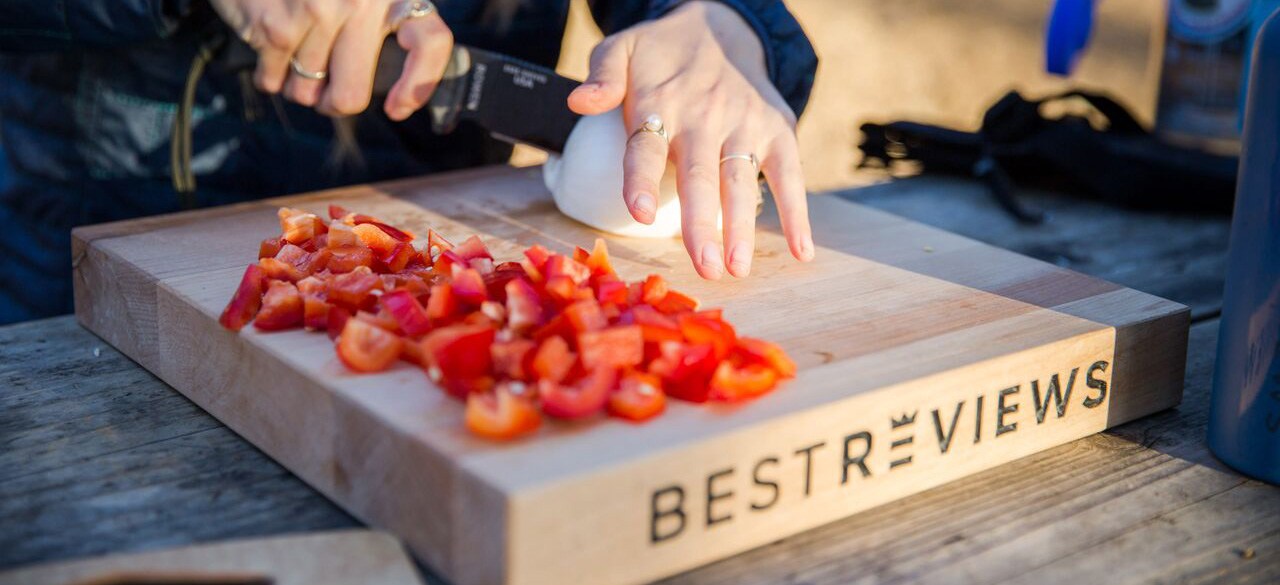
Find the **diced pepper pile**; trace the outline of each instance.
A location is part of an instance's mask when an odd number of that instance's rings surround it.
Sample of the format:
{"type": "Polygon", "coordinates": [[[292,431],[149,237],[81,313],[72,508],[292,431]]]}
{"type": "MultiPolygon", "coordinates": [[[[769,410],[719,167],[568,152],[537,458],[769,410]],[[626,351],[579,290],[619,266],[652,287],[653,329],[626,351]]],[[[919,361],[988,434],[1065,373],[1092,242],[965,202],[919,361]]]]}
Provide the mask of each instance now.
{"type": "Polygon", "coordinates": [[[693,402],[743,400],[770,391],[780,379],[795,376],[796,366],[778,345],[738,335],[717,309],[698,311],[698,301],[669,287],[661,276],[651,275],[641,282],[625,283],[614,273],[604,241],[597,239],[593,251],[577,248],[571,256],[556,254],[538,245],[527,248],[521,261],[496,262],[483,242],[474,235],[456,246],[431,229],[425,241],[372,217],[330,205],[328,222],[307,211],[282,207],[279,212],[282,235],[261,242],[258,263],[250,266],[219,320],[224,327],[237,331],[251,322],[258,330],[271,331],[301,327],[326,331],[335,342],[339,359],[358,373],[383,371],[401,359],[421,366],[446,393],[466,402],[465,424],[473,433],[495,439],[509,439],[537,430],[543,418],[580,419],[603,413],[639,422],[662,413],[667,396],[693,402]]]}

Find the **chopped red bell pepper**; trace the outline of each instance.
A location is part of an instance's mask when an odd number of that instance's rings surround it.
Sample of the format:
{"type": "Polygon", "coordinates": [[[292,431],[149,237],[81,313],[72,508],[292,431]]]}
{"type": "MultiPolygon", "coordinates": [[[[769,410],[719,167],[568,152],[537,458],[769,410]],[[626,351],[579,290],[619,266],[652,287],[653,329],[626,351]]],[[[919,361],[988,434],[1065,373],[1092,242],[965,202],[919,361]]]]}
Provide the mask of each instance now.
{"type": "Polygon", "coordinates": [[[655,306],[662,302],[669,292],[669,288],[665,280],[661,276],[654,274],[650,274],[645,280],[642,285],[642,292],[641,301],[649,305],[655,306]]]}
{"type": "Polygon", "coordinates": [[[405,290],[396,290],[383,294],[380,299],[382,306],[386,308],[401,330],[406,335],[414,337],[426,334],[432,327],[426,311],[413,294],[405,290]]]}
{"type": "Polygon", "coordinates": [[[333,221],[330,224],[326,245],[327,248],[337,248],[361,245],[359,239],[351,227],[339,221],[333,221]]]}
{"type": "Polygon", "coordinates": [[[335,275],[328,281],[327,300],[332,303],[342,305],[349,309],[355,310],[365,306],[367,300],[375,290],[381,290],[383,285],[382,280],[367,267],[358,267],[351,272],[335,275]]]}
{"type": "Polygon", "coordinates": [[[606,278],[599,281],[596,286],[596,299],[603,305],[609,305],[617,307],[626,307],[628,304],[628,288],[627,284],[619,280],[606,278]]]}
{"type": "Polygon", "coordinates": [[[220,316],[219,323],[224,327],[233,331],[239,331],[257,315],[262,305],[262,298],[268,287],[268,278],[264,270],[257,265],[250,265],[246,270],[236,291],[220,316]]]}
{"type": "Polygon", "coordinates": [[[284,239],[279,237],[265,238],[260,244],[258,258],[274,258],[283,245],[286,243],[284,239]]]}
{"type": "Polygon", "coordinates": [[[767,392],[773,388],[778,378],[777,372],[771,368],[761,364],[748,364],[739,368],[727,360],[720,362],[710,381],[708,396],[711,400],[732,401],[741,400],[755,397],[767,392]]]}
{"type": "Polygon", "coordinates": [[[485,244],[476,236],[472,235],[451,250],[460,258],[469,262],[476,259],[483,258],[491,260],[493,257],[485,244]]]}
{"type": "Polygon", "coordinates": [[[330,256],[325,268],[334,273],[345,273],[350,272],[360,267],[371,267],[373,262],[373,255],[371,250],[360,245],[329,248],[330,256]]]}
{"type": "Polygon", "coordinates": [[[453,244],[436,231],[428,229],[428,246],[426,252],[432,263],[440,254],[453,248],[453,244]]]}
{"type": "Polygon", "coordinates": [[[681,332],[689,343],[696,344],[709,344],[713,346],[717,359],[724,359],[736,343],[737,337],[734,328],[715,315],[699,313],[687,313],[678,315],[677,320],[681,332]]]}
{"type": "Polygon", "coordinates": [[[542,324],[544,312],[542,305],[536,291],[523,277],[507,281],[505,287],[507,322],[508,327],[518,333],[528,332],[542,324]]]}
{"type": "Polygon", "coordinates": [[[475,434],[492,440],[510,440],[536,431],[541,423],[541,416],[531,400],[524,395],[528,392],[522,382],[506,382],[495,387],[492,392],[477,392],[468,394],[465,415],[466,427],[475,434]]]}
{"type": "Polygon", "coordinates": [[[524,381],[532,381],[533,361],[538,345],[535,341],[520,338],[509,341],[495,341],[490,348],[494,372],[512,379],[524,381]]]}
{"type": "Polygon", "coordinates": [[[599,276],[607,275],[612,277],[616,274],[609,257],[606,242],[601,238],[597,238],[592,251],[587,257],[583,263],[588,267],[592,275],[599,276]]]}
{"type": "Polygon", "coordinates": [[[454,295],[462,302],[474,307],[479,307],[481,303],[488,299],[488,293],[487,288],[482,277],[476,270],[455,265],[452,272],[452,286],[454,295]]]}
{"type": "Polygon", "coordinates": [[[306,274],[293,265],[275,258],[261,258],[258,264],[270,279],[283,281],[294,282],[298,281],[306,277],[306,274]]]}
{"type": "Polygon", "coordinates": [[[287,208],[281,208],[278,212],[283,238],[291,243],[296,244],[309,240],[322,231],[325,227],[323,222],[315,215],[302,210],[287,208]]]}
{"type": "Polygon", "coordinates": [[[442,324],[451,322],[458,317],[459,309],[458,301],[454,294],[453,288],[448,284],[439,284],[432,286],[426,309],[427,315],[433,324],[442,324]]]}
{"type": "MultiPolygon", "coordinates": [[[[424,359],[430,364],[431,371],[438,372],[440,379],[473,379],[489,375],[492,363],[490,348],[494,340],[495,332],[492,328],[481,325],[453,325],[433,330],[422,342],[424,359]]],[[[438,378],[433,374],[433,380],[438,378]]]]}
{"type": "Polygon", "coordinates": [[[417,254],[417,252],[409,242],[398,242],[388,253],[378,256],[378,261],[382,263],[386,270],[390,272],[398,272],[404,269],[417,254]]]}
{"type": "Polygon", "coordinates": [[[590,269],[584,264],[562,255],[554,254],[547,261],[543,270],[545,277],[549,280],[562,276],[567,277],[577,286],[585,284],[591,275],[590,269]]]}
{"type": "Polygon", "coordinates": [[[531,366],[536,377],[558,383],[565,379],[574,366],[577,356],[569,350],[568,344],[562,337],[552,336],[542,341],[534,356],[531,366]]]}
{"type": "Polygon", "coordinates": [[[600,368],[627,368],[640,365],[644,358],[644,342],[640,327],[636,325],[612,326],[598,331],[586,331],[578,334],[578,352],[583,366],[590,371],[600,368]]]}
{"type": "Polygon", "coordinates": [[[352,312],[344,308],[338,306],[330,305],[326,321],[326,329],[328,336],[331,340],[336,340],[344,329],[347,321],[353,317],[352,312]]]}
{"type": "Polygon", "coordinates": [[[647,304],[640,304],[631,308],[630,313],[632,321],[641,327],[643,339],[647,342],[659,343],[665,341],[684,341],[684,336],[675,318],[660,312],[647,304]]]}
{"type": "Polygon", "coordinates": [[[632,421],[643,421],[658,415],[665,410],[666,402],[661,380],[654,375],[632,371],[624,375],[617,390],[610,395],[607,407],[609,414],[632,421]]]}
{"type": "Polygon", "coordinates": [[[375,372],[388,369],[400,356],[402,339],[398,336],[359,318],[353,318],[347,320],[338,339],[337,352],[340,359],[347,367],[359,372],[375,372]]]}
{"type": "Polygon", "coordinates": [[[697,310],[699,304],[697,300],[678,291],[673,290],[669,290],[660,302],[655,305],[655,308],[667,314],[675,314],[697,310]]]}
{"type": "Polygon", "coordinates": [[[544,290],[551,299],[561,304],[565,304],[573,301],[576,297],[577,288],[570,277],[562,275],[554,277],[547,278],[544,285],[544,290]]]}
{"type": "Polygon", "coordinates": [[[552,254],[543,246],[536,244],[526,249],[523,253],[525,257],[539,273],[543,273],[546,264],[552,254]]]}
{"type": "Polygon", "coordinates": [[[738,339],[735,348],[735,352],[749,362],[762,364],[771,368],[784,378],[790,378],[795,376],[797,372],[797,366],[780,346],[765,340],[743,337],[738,339]]]}
{"type": "Polygon", "coordinates": [[[583,418],[602,412],[617,381],[617,372],[607,367],[590,371],[582,378],[573,384],[558,383],[548,378],[538,380],[538,392],[543,412],[552,417],[568,419],[583,418]]]}
{"type": "Polygon", "coordinates": [[[496,262],[484,241],[472,235],[456,247],[434,230],[428,230],[425,251],[413,246],[414,234],[366,215],[330,205],[328,223],[301,209],[280,209],[281,237],[265,239],[259,246],[259,264],[249,267],[219,321],[234,330],[252,321],[262,330],[298,327],[327,330],[342,361],[355,371],[382,371],[400,360],[419,365],[449,395],[467,400],[467,426],[478,435],[504,440],[536,430],[544,413],[559,418],[584,418],[607,410],[613,416],[635,421],[651,419],[665,409],[667,395],[695,402],[743,400],[771,390],[780,378],[795,376],[796,366],[779,346],[761,340],[739,337],[718,309],[699,311],[696,299],[671,289],[664,277],[652,274],[642,282],[626,283],[616,275],[604,239],[597,239],[591,251],[575,247],[571,255],[554,254],[537,244],[528,248],[519,262],[496,262]]]}
{"type": "Polygon", "coordinates": [[[387,235],[400,242],[410,242],[415,239],[412,233],[397,228],[384,223],[375,221],[369,224],[376,226],[387,235]]]}
{"type": "Polygon", "coordinates": [[[592,331],[603,329],[608,325],[608,321],[602,312],[599,304],[592,298],[575,302],[564,309],[564,313],[569,324],[575,332],[592,331]]]}
{"type": "Polygon", "coordinates": [[[708,383],[719,363],[714,354],[714,348],[708,344],[694,345],[667,341],[659,345],[661,355],[649,365],[649,373],[656,375],[664,381],[664,389],[669,396],[693,402],[705,402],[709,397],[708,383]]]}
{"type": "Polygon", "coordinates": [[[384,257],[389,256],[397,245],[402,243],[371,223],[355,225],[352,230],[359,240],[360,244],[370,249],[376,257],[384,257]]]}

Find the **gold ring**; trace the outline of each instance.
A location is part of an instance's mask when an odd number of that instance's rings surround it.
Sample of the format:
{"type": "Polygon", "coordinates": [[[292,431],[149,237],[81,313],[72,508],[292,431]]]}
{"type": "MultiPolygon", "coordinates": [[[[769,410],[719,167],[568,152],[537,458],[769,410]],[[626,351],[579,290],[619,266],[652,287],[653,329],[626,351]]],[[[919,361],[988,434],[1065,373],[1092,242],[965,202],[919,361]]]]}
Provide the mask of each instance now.
{"type": "Polygon", "coordinates": [[[628,139],[628,141],[641,133],[652,133],[659,136],[669,143],[669,138],[661,118],[656,114],[649,114],[642,123],[631,135],[628,139]]]}
{"type": "Polygon", "coordinates": [[[429,0],[405,0],[394,5],[388,14],[386,30],[387,34],[396,34],[403,23],[411,19],[426,17],[436,12],[436,6],[429,0]]]}
{"type": "Polygon", "coordinates": [[[295,58],[291,57],[290,60],[290,67],[294,73],[306,79],[315,80],[323,80],[327,78],[327,72],[322,70],[313,72],[303,68],[295,58]]]}
{"type": "Polygon", "coordinates": [[[251,47],[253,47],[252,41],[254,36],[254,28],[251,23],[245,25],[242,30],[237,32],[237,36],[241,39],[243,43],[251,47]]]}
{"type": "Polygon", "coordinates": [[[737,159],[745,160],[751,163],[756,172],[759,173],[759,162],[757,157],[752,153],[730,153],[724,155],[719,162],[721,165],[730,160],[737,159]]]}

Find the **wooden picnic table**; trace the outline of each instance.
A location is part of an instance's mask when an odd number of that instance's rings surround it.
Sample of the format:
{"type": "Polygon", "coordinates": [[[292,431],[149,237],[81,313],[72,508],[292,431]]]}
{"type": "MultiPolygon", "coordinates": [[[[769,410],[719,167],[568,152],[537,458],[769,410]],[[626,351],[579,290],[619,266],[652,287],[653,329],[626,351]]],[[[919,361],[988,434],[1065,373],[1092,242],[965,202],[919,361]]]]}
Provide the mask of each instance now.
{"type": "MultiPolygon", "coordinates": [[[[1205,436],[1228,232],[1228,220],[1134,212],[1047,193],[1030,193],[1028,202],[1049,212],[1047,224],[1024,226],[1007,217],[977,183],[957,179],[922,177],[820,195],[844,197],[1189,305],[1193,318],[1184,400],[1179,407],[969,477],[669,579],[667,583],[819,583],[1194,582],[1280,582],[1280,490],[1228,470],[1208,452],[1205,436]]],[[[92,555],[163,548],[213,540],[356,526],[357,521],[165,384],[66,316],[0,328],[0,568],[92,555]]],[[[428,582],[443,582],[424,568],[428,582]]]]}

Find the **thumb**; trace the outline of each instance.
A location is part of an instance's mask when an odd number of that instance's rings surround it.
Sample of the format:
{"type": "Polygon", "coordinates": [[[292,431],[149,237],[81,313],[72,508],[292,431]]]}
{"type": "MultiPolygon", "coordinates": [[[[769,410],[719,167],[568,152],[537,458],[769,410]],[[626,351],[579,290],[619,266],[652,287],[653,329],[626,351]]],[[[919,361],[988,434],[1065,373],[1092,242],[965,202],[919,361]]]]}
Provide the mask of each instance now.
{"type": "Polygon", "coordinates": [[[624,37],[606,39],[594,49],[591,56],[590,71],[587,80],[569,95],[568,105],[571,110],[581,115],[595,115],[620,107],[626,92],[627,76],[630,53],[628,42],[624,37]]]}

